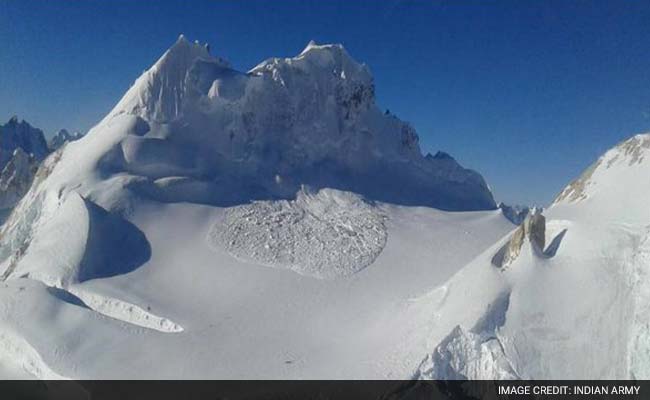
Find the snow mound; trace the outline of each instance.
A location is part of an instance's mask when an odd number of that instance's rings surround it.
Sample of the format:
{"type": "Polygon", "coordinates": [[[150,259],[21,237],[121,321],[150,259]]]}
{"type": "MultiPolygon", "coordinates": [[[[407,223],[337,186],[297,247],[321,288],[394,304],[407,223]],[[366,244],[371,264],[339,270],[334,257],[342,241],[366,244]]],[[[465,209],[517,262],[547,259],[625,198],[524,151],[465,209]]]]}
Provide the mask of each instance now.
{"type": "Polygon", "coordinates": [[[227,209],[223,219],[213,227],[208,239],[213,245],[224,249],[236,258],[272,267],[289,269],[300,274],[323,279],[333,279],[348,276],[360,271],[372,263],[384,248],[387,238],[384,215],[374,206],[354,194],[333,190],[321,190],[314,195],[301,190],[295,201],[262,201],[227,209]]]}
{"type": "Polygon", "coordinates": [[[61,203],[52,217],[46,220],[39,229],[40,233],[35,239],[29,242],[24,254],[21,267],[6,267],[5,276],[28,276],[50,286],[64,287],[72,283],[124,274],[135,269],[149,258],[151,250],[146,238],[134,225],[117,215],[109,213],[94,203],[74,192],[70,192],[65,199],[60,199],[61,203]]]}
{"type": "Polygon", "coordinates": [[[510,303],[510,292],[504,292],[491,303],[485,313],[469,331],[458,325],[454,328],[448,336],[442,340],[432,353],[426,356],[415,374],[415,379],[450,380],[492,380],[519,379],[519,376],[512,366],[506,354],[499,330],[506,322],[506,316],[510,303]]]}
{"type": "Polygon", "coordinates": [[[493,336],[489,337],[466,331],[458,325],[439,345],[432,355],[427,356],[420,366],[416,375],[416,379],[437,380],[499,380],[518,379],[517,375],[510,365],[504,353],[499,339],[493,336]]]}

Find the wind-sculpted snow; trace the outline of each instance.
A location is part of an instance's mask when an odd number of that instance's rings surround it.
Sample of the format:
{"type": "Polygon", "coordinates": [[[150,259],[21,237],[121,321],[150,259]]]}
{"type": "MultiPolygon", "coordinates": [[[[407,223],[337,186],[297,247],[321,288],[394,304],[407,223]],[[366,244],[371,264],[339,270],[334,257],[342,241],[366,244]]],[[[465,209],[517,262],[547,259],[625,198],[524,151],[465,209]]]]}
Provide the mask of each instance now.
{"type": "Polygon", "coordinates": [[[466,331],[458,325],[439,345],[431,355],[427,356],[420,366],[416,375],[416,379],[447,380],[463,380],[467,379],[478,380],[491,380],[518,379],[517,375],[510,365],[503,351],[502,345],[496,336],[488,336],[466,331]]]}
{"type": "MultiPolygon", "coordinates": [[[[149,126],[143,134],[131,134],[121,138],[119,145],[105,151],[102,166],[108,173],[125,172],[150,179],[183,178],[209,186],[216,184],[241,194],[234,204],[227,196],[200,196],[200,200],[221,206],[277,198],[291,199],[302,185],[353,191],[373,200],[406,205],[425,205],[447,210],[480,210],[496,208],[491,192],[480,174],[462,167],[451,157],[443,153],[422,156],[417,132],[411,125],[381,111],[375,103],[375,86],[368,67],[355,61],[341,45],[317,45],[311,42],[302,53],[292,58],[270,58],[246,73],[235,70],[221,58],[211,56],[205,46],[190,43],[182,36],[148,71],[139,78],[99,126],[107,129],[110,121],[120,116],[135,116],[149,126]]],[[[164,201],[178,197],[173,188],[160,187],[151,182],[141,187],[145,195],[164,201]]],[[[124,133],[102,128],[103,135],[116,137],[124,133]]]]}
{"type": "Polygon", "coordinates": [[[499,329],[506,321],[506,315],[509,305],[510,294],[507,292],[500,294],[471,330],[466,330],[461,325],[456,326],[448,336],[440,342],[432,354],[427,355],[416,372],[415,379],[451,380],[465,379],[482,380],[519,379],[519,377],[506,356],[499,334],[499,329]]]}
{"type": "Polygon", "coordinates": [[[124,274],[138,267],[148,259],[151,251],[146,238],[135,226],[119,216],[110,213],[76,193],[72,192],[68,194],[50,218],[43,223],[36,238],[24,238],[25,247],[22,267],[5,269],[5,277],[28,275],[51,286],[63,286],[72,283],[124,274]]]}
{"type": "Polygon", "coordinates": [[[372,263],[384,248],[387,238],[384,215],[380,211],[357,196],[348,193],[331,190],[322,190],[314,195],[301,191],[295,201],[263,201],[227,209],[223,220],[215,225],[210,234],[210,240],[213,245],[224,249],[237,258],[277,268],[285,268],[301,274],[326,279],[332,279],[347,276],[360,271],[372,263]]]}

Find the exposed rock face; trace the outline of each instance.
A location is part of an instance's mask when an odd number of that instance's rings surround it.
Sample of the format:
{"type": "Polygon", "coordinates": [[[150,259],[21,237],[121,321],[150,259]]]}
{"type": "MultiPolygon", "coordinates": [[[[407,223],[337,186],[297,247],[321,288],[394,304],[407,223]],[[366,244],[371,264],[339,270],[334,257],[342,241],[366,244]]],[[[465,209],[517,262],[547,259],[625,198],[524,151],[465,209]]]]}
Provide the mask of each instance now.
{"type": "Polygon", "coordinates": [[[0,174],[0,210],[13,208],[17,203],[29,189],[35,174],[38,168],[39,162],[32,156],[25,153],[21,148],[17,148],[13,153],[12,157],[5,166],[0,174]]]}
{"type": "Polygon", "coordinates": [[[544,252],[545,244],[545,227],[546,223],[545,218],[542,214],[540,209],[533,209],[516,231],[513,234],[508,243],[499,250],[492,259],[492,264],[499,268],[505,268],[511,264],[519,255],[527,238],[534,250],[541,254],[544,252]]]}
{"type": "Polygon", "coordinates": [[[4,125],[0,125],[0,223],[4,222],[13,208],[29,189],[39,164],[50,153],[42,131],[33,127],[23,120],[19,122],[17,117],[13,117],[4,125]]]}

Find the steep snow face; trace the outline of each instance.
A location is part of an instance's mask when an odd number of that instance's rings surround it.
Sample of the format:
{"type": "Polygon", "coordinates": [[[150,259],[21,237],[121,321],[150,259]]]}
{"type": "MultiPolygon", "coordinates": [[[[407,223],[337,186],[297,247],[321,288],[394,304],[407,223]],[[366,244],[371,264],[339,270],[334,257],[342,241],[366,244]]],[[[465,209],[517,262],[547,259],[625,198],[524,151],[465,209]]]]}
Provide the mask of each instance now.
{"type": "Polygon", "coordinates": [[[21,148],[26,154],[30,154],[34,156],[36,160],[41,161],[49,154],[49,151],[43,133],[40,129],[34,128],[30,124],[23,120],[19,122],[17,117],[13,117],[4,125],[0,125],[0,169],[4,167],[13,156],[14,152],[17,148],[21,148]]]}
{"type": "Polygon", "coordinates": [[[204,83],[193,79],[200,77],[200,73],[188,74],[191,68],[195,67],[208,75],[219,71],[229,69],[227,63],[209,56],[207,47],[196,44],[191,44],[182,34],[176,43],[147,71],[140,77],[136,81],[110,114],[109,118],[121,113],[127,113],[140,116],[147,120],[164,123],[172,121],[183,113],[184,109],[192,99],[192,90],[204,83]]]}
{"type": "Polygon", "coordinates": [[[68,142],[80,139],[84,135],[80,132],[76,132],[72,134],[65,129],[61,129],[51,138],[48,144],[49,151],[55,151],[61,147],[68,142]]]}
{"type": "Polygon", "coordinates": [[[605,153],[580,176],[565,188],[554,201],[555,208],[562,209],[585,209],[590,208],[599,210],[599,218],[614,218],[622,222],[635,223],[642,220],[646,221],[650,220],[650,210],[646,206],[650,193],[650,180],[646,179],[650,167],[650,132],[633,136],[619,144],[605,153]],[[582,208],[582,203],[590,205],[582,208]]]}
{"type": "MultiPolygon", "coordinates": [[[[367,67],[354,61],[340,45],[319,46],[312,43],[297,57],[267,60],[246,73],[233,70],[224,60],[210,56],[205,46],[190,43],[182,36],[150,70],[141,76],[104,121],[126,114],[140,117],[139,137],[125,137],[103,166],[113,171],[125,171],[154,180],[182,177],[195,188],[204,187],[203,193],[214,192],[213,185],[236,187],[237,199],[231,194],[216,199],[201,194],[201,201],[213,204],[236,204],[250,199],[293,198],[302,185],[309,185],[317,189],[325,187],[354,191],[372,199],[407,205],[427,205],[450,210],[493,209],[495,205],[489,190],[479,174],[463,168],[451,157],[421,156],[415,129],[391,115],[384,115],[375,104],[373,79],[367,67]]],[[[177,191],[159,183],[141,190],[157,199],[174,200],[177,191]]]]}

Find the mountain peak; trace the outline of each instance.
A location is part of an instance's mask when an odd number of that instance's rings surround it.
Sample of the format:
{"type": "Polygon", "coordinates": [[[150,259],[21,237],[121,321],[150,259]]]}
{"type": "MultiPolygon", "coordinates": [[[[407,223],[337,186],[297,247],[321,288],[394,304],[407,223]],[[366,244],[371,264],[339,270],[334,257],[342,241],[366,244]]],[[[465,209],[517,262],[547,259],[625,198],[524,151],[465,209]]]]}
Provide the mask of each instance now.
{"type": "Polygon", "coordinates": [[[236,186],[245,182],[248,187],[231,190],[228,199],[216,199],[215,189],[210,192],[210,202],[225,203],[244,200],[292,196],[302,184],[319,188],[328,187],[353,191],[373,199],[392,203],[427,205],[453,210],[492,209],[495,205],[489,189],[480,175],[462,167],[451,157],[442,153],[425,159],[420,150],[417,133],[413,127],[393,116],[387,116],[376,106],[374,80],[368,68],[354,60],[340,44],[317,44],[312,41],[300,55],[292,58],[270,58],[246,73],[234,70],[224,61],[209,54],[206,48],[181,36],[149,70],[142,75],[110,114],[109,118],[124,114],[137,117],[144,129],[113,131],[116,137],[126,135],[120,146],[124,163],[112,167],[154,179],[183,176],[204,181],[229,180],[236,186]],[[387,188],[383,181],[399,182],[387,188]],[[145,133],[128,135],[129,131],[148,132],[144,138],[145,133]]]}
{"type": "Polygon", "coordinates": [[[202,69],[230,69],[229,63],[222,58],[210,56],[208,44],[202,45],[197,42],[191,43],[182,33],[176,41],[157,61],[152,67],[139,77],[109,115],[109,117],[124,113],[140,116],[146,119],[164,122],[168,122],[175,119],[182,113],[185,100],[192,85],[196,83],[189,75],[192,68],[199,64],[196,68],[200,74],[202,69]]]}
{"type": "MultiPolygon", "coordinates": [[[[590,204],[601,208],[602,215],[610,214],[618,215],[613,211],[617,209],[640,210],[646,210],[645,203],[650,193],[650,182],[647,178],[648,171],[650,171],[650,132],[633,136],[621,142],[607,151],[577,178],[564,188],[554,201],[553,205],[579,203],[589,200],[590,204]]],[[[632,220],[644,220],[648,218],[644,215],[638,216],[630,211],[627,216],[632,220]]]]}
{"type": "Polygon", "coordinates": [[[18,117],[14,116],[4,125],[0,125],[0,136],[3,138],[0,141],[0,171],[8,163],[16,149],[20,148],[28,154],[32,154],[36,159],[41,160],[46,157],[49,152],[44,136],[43,132],[39,129],[32,127],[29,123],[24,120],[19,121],[18,117]]]}

